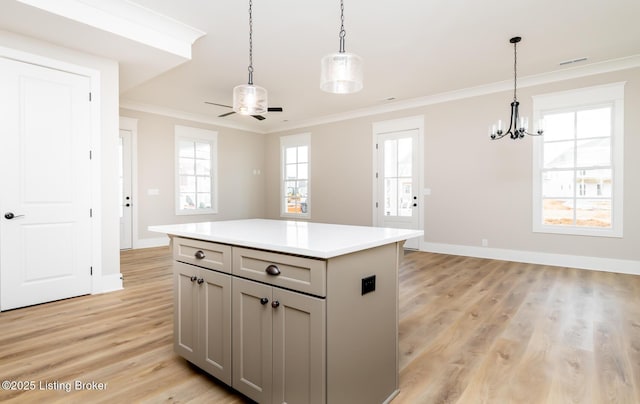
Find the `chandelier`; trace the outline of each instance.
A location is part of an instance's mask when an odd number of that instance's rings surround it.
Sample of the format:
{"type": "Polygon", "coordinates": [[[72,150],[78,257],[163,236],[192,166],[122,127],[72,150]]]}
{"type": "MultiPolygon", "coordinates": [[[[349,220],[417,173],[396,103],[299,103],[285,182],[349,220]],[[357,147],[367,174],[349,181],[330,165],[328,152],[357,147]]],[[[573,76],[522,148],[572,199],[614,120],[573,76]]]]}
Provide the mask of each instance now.
{"type": "Polygon", "coordinates": [[[519,104],[517,97],[517,43],[521,42],[521,37],[514,37],[509,40],[514,46],[514,86],[513,101],[511,104],[511,113],[509,127],[506,132],[503,131],[502,120],[498,120],[498,123],[489,128],[490,136],[491,140],[500,139],[508,135],[513,139],[523,138],[525,134],[532,136],[539,136],[543,134],[541,122],[539,124],[539,128],[533,133],[528,132],[528,118],[524,117],[520,117],[518,112],[519,104]]]}
{"type": "Polygon", "coordinates": [[[233,111],[242,115],[259,115],[264,114],[268,111],[267,102],[267,92],[265,88],[253,85],[252,42],[253,33],[252,28],[252,0],[249,0],[249,55],[248,78],[248,84],[234,87],[233,94],[233,111]]]}
{"type": "Polygon", "coordinates": [[[324,91],[339,94],[344,94],[358,92],[363,88],[363,62],[360,56],[350,53],[345,52],[345,37],[346,33],[344,27],[344,7],[343,0],[341,0],[341,25],[339,35],[340,41],[339,52],[330,54],[322,58],[321,63],[321,73],[320,88],[324,91]]]}

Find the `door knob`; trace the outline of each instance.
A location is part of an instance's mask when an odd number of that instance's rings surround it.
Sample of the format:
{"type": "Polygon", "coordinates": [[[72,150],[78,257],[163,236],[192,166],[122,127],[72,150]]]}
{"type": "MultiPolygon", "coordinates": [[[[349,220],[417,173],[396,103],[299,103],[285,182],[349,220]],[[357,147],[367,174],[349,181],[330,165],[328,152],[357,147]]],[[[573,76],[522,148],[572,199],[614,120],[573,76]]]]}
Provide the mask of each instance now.
{"type": "Polygon", "coordinates": [[[202,278],[198,278],[197,281],[198,284],[202,284],[204,281],[204,279],[202,278]]]}
{"type": "Polygon", "coordinates": [[[12,212],[8,212],[3,216],[8,220],[10,220],[15,218],[25,216],[23,215],[16,215],[12,212]]]}
{"type": "Polygon", "coordinates": [[[198,278],[195,276],[191,276],[190,279],[191,282],[195,282],[198,278]]]}
{"type": "Polygon", "coordinates": [[[260,299],[260,303],[263,305],[265,305],[269,302],[268,298],[267,298],[264,297],[260,299]]]}
{"type": "Polygon", "coordinates": [[[280,305],[279,301],[276,300],[272,302],[271,306],[274,308],[280,307],[278,306],[280,305]]]}

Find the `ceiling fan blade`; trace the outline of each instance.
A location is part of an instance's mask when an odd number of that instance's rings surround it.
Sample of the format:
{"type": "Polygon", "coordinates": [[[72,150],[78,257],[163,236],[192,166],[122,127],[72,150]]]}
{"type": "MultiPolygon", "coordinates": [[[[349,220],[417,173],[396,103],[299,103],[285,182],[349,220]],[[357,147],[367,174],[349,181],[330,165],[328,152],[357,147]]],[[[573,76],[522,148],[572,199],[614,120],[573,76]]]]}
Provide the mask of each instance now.
{"type": "Polygon", "coordinates": [[[252,115],[252,117],[256,118],[254,119],[262,120],[267,119],[263,116],[259,115],[252,115]]]}
{"type": "Polygon", "coordinates": [[[232,106],[221,104],[205,101],[203,102],[206,104],[208,104],[218,106],[230,108],[232,108],[232,106]]]}
{"type": "Polygon", "coordinates": [[[220,117],[225,117],[235,113],[235,111],[233,111],[219,115],[217,116],[220,117]]]}
{"type": "Polygon", "coordinates": [[[281,107],[268,107],[268,112],[283,112],[283,108],[281,107]]]}

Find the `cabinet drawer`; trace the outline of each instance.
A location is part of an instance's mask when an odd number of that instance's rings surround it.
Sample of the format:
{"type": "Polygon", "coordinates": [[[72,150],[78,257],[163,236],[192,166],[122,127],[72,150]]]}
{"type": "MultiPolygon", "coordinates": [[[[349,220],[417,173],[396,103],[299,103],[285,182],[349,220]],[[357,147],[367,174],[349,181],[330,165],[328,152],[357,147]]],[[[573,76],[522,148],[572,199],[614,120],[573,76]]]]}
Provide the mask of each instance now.
{"type": "Polygon", "coordinates": [[[175,237],[173,240],[173,254],[176,261],[187,263],[227,273],[231,273],[231,246],[196,240],[175,237]]]}
{"type": "Polygon", "coordinates": [[[242,277],[322,297],[326,296],[326,261],[255,250],[237,247],[233,247],[233,274],[242,277]],[[278,273],[277,276],[268,272],[278,273]]]}

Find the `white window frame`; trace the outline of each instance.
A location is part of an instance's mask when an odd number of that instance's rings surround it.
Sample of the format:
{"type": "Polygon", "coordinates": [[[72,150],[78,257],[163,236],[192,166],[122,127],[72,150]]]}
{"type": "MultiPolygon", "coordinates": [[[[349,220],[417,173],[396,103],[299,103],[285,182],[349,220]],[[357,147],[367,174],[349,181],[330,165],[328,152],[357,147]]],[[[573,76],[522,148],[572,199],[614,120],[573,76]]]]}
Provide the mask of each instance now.
{"type": "Polygon", "coordinates": [[[612,130],[611,134],[612,172],[612,208],[611,227],[604,229],[593,227],[558,225],[547,225],[542,222],[542,170],[544,166],[543,153],[544,134],[533,139],[533,232],[606,237],[623,237],[623,189],[624,115],[624,88],[625,82],[614,83],[534,96],[533,101],[533,118],[536,123],[546,113],[565,110],[577,110],[582,108],[607,104],[612,106],[612,130]]]}
{"type": "Polygon", "coordinates": [[[311,141],[311,133],[303,133],[301,134],[284,136],[280,137],[280,191],[279,195],[280,203],[280,216],[287,218],[300,218],[307,219],[311,217],[311,141]],[[287,148],[300,146],[307,146],[308,150],[307,162],[308,166],[307,191],[307,211],[304,213],[293,213],[287,212],[287,208],[285,202],[286,195],[285,178],[285,169],[286,157],[285,152],[287,148]]]}
{"type": "Polygon", "coordinates": [[[175,215],[190,215],[213,214],[218,213],[218,188],[217,165],[217,140],[218,132],[200,128],[188,127],[187,126],[175,125],[174,161],[175,183],[175,215]],[[181,140],[193,142],[196,141],[204,143],[209,143],[211,152],[210,158],[211,198],[211,208],[180,209],[179,153],[179,143],[181,140]]]}

